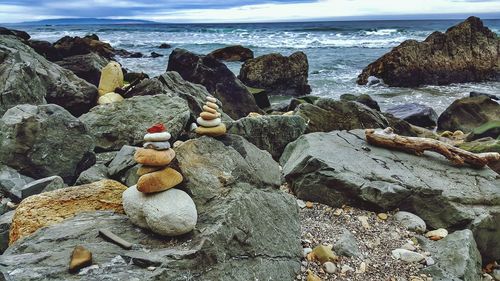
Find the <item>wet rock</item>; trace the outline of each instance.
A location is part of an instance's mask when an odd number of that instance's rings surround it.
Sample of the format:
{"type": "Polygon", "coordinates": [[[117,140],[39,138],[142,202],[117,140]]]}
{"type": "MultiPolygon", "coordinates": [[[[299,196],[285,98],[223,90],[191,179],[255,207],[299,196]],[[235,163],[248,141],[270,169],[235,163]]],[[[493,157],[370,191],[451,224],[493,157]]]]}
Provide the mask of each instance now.
{"type": "Polygon", "coordinates": [[[491,99],[496,100],[500,100],[500,96],[499,98],[497,95],[486,93],[476,92],[472,91],[474,92],[470,92],[469,97],[473,97],[484,96],[489,97],[491,99]]]}
{"type": "Polygon", "coordinates": [[[0,120],[0,141],[2,145],[0,149],[0,162],[6,164],[24,174],[37,179],[55,175],[62,177],[66,183],[73,183],[80,172],[95,164],[94,145],[94,140],[83,123],[74,117],[60,106],[50,104],[37,106],[31,105],[20,105],[8,110],[0,120]]]}
{"type": "Polygon", "coordinates": [[[154,52],[151,52],[150,56],[153,58],[163,57],[164,55],[154,52]]]}
{"type": "Polygon", "coordinates": [[[408,87],[414,87],[422,85],[444,85],[453,83],[476,82],[491,80],[500,80],[500,64],[498,60],[500,41],[496,34],[483,25],[482,21],[476,17],[470,17],[465,21],[448,29],[446,33],[436,32],[432,33],[425,41],[407,40],[365,68],[358,78],[358,84],[367,84],[369,76],[374,76],[381,79],[389,86],[408,87]]]}
{"type": "Polygon", "coordinates": [[[268,95],[300,96],[307,95],[312,91],[308,83],[308,71],[309,67],[307,57],[303,52],[297,52],[287,57],[277,53],[262,56],[248,60],[243,64],[238,77],[245,85],[255,88],[265,89],[268,95]]]}
{"type": "Polygon", "coordinates": [[[117,51],[109,44],[99,41],[99,37],[90,35],[82,38],[77,36],[76,37],[66,36],[56,41],[53,45],[59,52],[63,58],[77,55],[81,55],[88,54],[92,52],[96,53],[101,56],[107,59],[112,59],[117,51]]]}
{"type": "Polygon", "coordinates": [[[391,114],[397,118],[404,120],[414,125],[422,127],[435,127],[437,123],[438,116],[436,112],[430,107],[425,105],[414,103],[410,103],[408,104],[404,104],[389,108],[386,112],[391,114]]]}
{"type": "Polygon", "coordinates": [[[172,48],[172,45],[166,43],[162,43],[158,48],[163,49],[168,49],[172,48]]]}
{"type": "Polygon", "coordinates": [[[380,111],[380,107],[376,101],[371,98],[371,96],[364,94],[358,96],[350,94],[344,94],[340,96],[341,101],[342,100],[349,101],[355,101],[365,105],[372,109],[379,111],[380,111]]]}
{"type": "Polygon", "coordinates": [[[254,55],[253,51],[248,48],[244,47],[240,45],[232,45],[234,46],[229,46],[215,50],[208,54],[210,56],[222,61],[238,61],[243,62],[249,59],[253,59],[254,55]]]}
{"type": "Polygon", "coordinates": [[[57,61],[55,63],[62,67],[71,71],[76,75],[82,79],[97,87],[99,84],[101,74],[101,70],[108,64],[108,60],[94,53],[88,53],[90,54],[78,55],[64,58],[63,60],[57,61]]]}

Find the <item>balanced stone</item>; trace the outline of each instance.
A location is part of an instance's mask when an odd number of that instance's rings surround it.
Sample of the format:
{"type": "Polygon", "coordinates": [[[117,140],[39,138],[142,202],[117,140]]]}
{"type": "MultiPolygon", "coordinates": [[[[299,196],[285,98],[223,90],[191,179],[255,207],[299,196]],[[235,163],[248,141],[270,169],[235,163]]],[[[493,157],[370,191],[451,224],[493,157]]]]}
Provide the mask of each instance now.
{"type": "Polygon", "coordinates": [[[181,183],[183,179],[182,175],[177,171],[171,168],[165,168],[165,169],[147,174],[140,177],[137,184],[137,188],[140,192],[147,193],[154,193],[167,190],[181,183]]]}
{"type": "Polygon", "coordinates": [[[132,186],[125,190],[122,195],[123,207],[125,212],[134,225],[144,228],[149,228],[147,224],[142,210],[143,206],[147,199],[148,195],[138,191],[136,186],[132,186]]]}
{"type": "Polygon", "coordinates": [[[167,132],[163,132],[159,133],[149,133],[144,136],[144,141],[147,142],[162,142],[170,140],[171,136],[171,134],[167,132]]]}
{"type": "Polygon", "coordinates": [[[223,123],[219,125],[219,126],[207,128],[203,127],[197,127],[195,130],[196,133],[200,135],[212,136],[213,137],[220,136],[225,134],[227,130],[226,131],[226,127],[223,123]]]}
{"type": "Polygon", "coordinates": [[[220,125],[221,123],[221,118],[217,118],[212,120],[204,120],[203,118],[199,117],[197,118],[197,122],[200,126],[205,127],[215,127],[220,125]]]}
{"type": "Polygon", "coordinates": [[[140,176],[151,173],[157,171],[161,170],[164,167],[160,167],[150,166],[140,165],[140,166],[136,172],[137,175],[140,176]]]}
{"type": "Polygon", "coordinates": [[[124,84],[123,72],[119,63],[112,61],[102,69],[101,74],[98,90],[99,95],[101,96],[111,92],[114,92],[116,88],[121,88],[124,84]]]}
{"type": "Polygon", "coordinates": [[[204,111],[207,112],[215,114],[219,113],[217,111],[217,110],[214,109],[206,105],[204,105],[203,108],[204,111]]]}
{"type": "Polygon", "coordinates": [[[134,158],[137,163],[149,166],[165,166],[169,164],[175,157],[175,151],[171,149],[166,150],[162,151],[158,151],[150,149],[138,148],[134,154],[134,158]]]}
{"type": "Polygon", "coordinates": [[[214,103],[218,102],[217,101],[217,99],[213,97],[209,96],[206,97],[207,101],[214,103]]]}
{"type": "Polygon", "coordinates": [[[206,105],[211,108],[216,110],[220,108],[219,107],[216,103],[211,102],[207,102],[206,105]]]}
{"type": "Polygon", "coordinates": [[[221,114],[219,113],[214,114],[214,113],[205,112],[201,112],[200,115],[201,118],[205,120],[212,120],[218,118],[222,117],[221,116],[221,114]]]}
{"type": "Polygon", "coordinates": [[[99,97],[98,102],[97,102],[99,105],[113,103],[123,101],[124,99],[121,95],[114,92],[110,92],[99,97]]]}
{"type": "Polygon", "coordinates": [[[166,150],[170,148],[171,146],[169,142],[167,141],[163,142],[147,142],[143,144],[143,147],[148,149],[161,150],[166,150]]]}

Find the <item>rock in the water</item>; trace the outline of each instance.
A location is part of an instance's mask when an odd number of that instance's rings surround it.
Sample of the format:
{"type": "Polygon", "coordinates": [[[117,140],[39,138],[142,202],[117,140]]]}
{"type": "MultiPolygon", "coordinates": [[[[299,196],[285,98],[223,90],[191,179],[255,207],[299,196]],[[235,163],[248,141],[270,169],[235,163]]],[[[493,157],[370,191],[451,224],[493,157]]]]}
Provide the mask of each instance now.
{"type": "Polygon", "coordinates": [[[347,205],[376,210],[392,210],[397,208],[414,213],[423,219],[430,229],[445,228],[450,230],[470,228],[473,232],[484,259],[500,259],[500,195],[498,191],[500,180],[496,173],[489,169],[475,169],[467,167],[455,167],[444,157],[432,152],[426,152],[422,157],[407,153],[373,146],[366,144],[364,131],[358,129],[352,131],[335,131],[328,133],[316,133],[304,135],[287,146],[280,160],[286,181],[299,199],[320,202],[336,207],[347,205]]]}
{"type": "Polygon", "coordinates": [[[0,95],[2,102],[0,105],[0,115],[10,108],[20,104],[35,104],[55,103],[65,108],[74,115],[78,116],[88,111],[95,104],[97,96],[97,91],[96,87],[81,79],[71,72],[53,63],[48,61],[28,46],[11,36],[0,36],[0,80],[0,85],[3,85],[0,91],[0,95]]]}
{"type": "Polygon", "coordinates": [[[238,78],[246,85],[254,88],[265,89],[268,95],[302,96],[307,95],[312,91],[308,83],[308,74],[309,66],[307,56],[302,52],[296,52],[288,57],[276,53],[261,56],[254,59],[247,60],[243,65],[241,69],[238,78]]]}
{"type": "Polygon", "coordinates": [[[426,223],[418,216],[408,212],[403,211],[399,211],[394,215],[394,219],[409,230],[414,231],[418,233],[424,233],[426,229],[426,223]]]}
{"type": "Polygon", "coordinates": [[[171,168],[165,168],[165,169],[149,173],[140,177],[137,183],[137,188],[140,192],[147,193],[152,193],[161,192],[172,188],[178,185],[182,182],[183,178],[181,174],[175,170],[171,168]]]}
{"type": "Polygon", "coordinates": [[[16,190],[21,188],[27,184],[34,181],[34,179],[23,175],[17,172],[16,170],[4,165],[0,165],[0,191],[5,194],[11,193],[11,191],[16,190]]]}
{"type": "Polygon", "coordinates": [[[11,194],[15,197],[16,200],[20,201],[30,196],[38,194],[63,188],[65,187],[64,182],[62,178],[58,176],[53,176],[34,181],[27,184],[20,188],[11,190],[11,194]]]}
{"type": "Polygon", "coordinates": [[[358,84],[367,84],[369,76],[374,76],[383,80],[385,84],[392,86],[411,87],[422,85],[442,85],[454,83],[475,82],[490,80],[500,80],[500,63],[498,59],[500,50],[500,40],[496,34],[486,27],[480,19],[475,17],[470,17],[465,21],[447,30],[446,33],[434,32],[424,41],[408,40],[366,67],[358,78],[358,84]]]}
{"type": "Polygon", "coordinates": [[[483,95],[478,97],[468,98],[464,98],[456,100],[439,116],[438,123],[438,130],[445,131],[445,130],[452,131],[460,130],[464,132],[470,132],[476,128],[490,121],[500,120],[500,104],[483,95]]]}
{"type": "Polygon", "coordinates": [[[387,119],[379,112],[357,102],[340,101],[336,101],[332,99],[324,98],[316,100],[315,104],[304,103],[296,108],[294,114],[302,117],[308,122],[307,125],[306,133],[315,132],[328,132],[334,130],[348,130],[366,128],[383,128],[387,127],[388,123],[387,119]]]}
{"type": "Polygon", "coordinates": [[[408,104],[404,104],[389,108],[386,112],[391,114],[397,118],[404,120],[414,125],[422,127],[432,127],[436,126],[438,117],[437,113],[430,107],[425,105],[414,103],[410,103],[408,104]]]}
{"type": "Polygon", "coordinates": [[[254,55],[253,51],[248,48],[244,47],[240,45],[234,45],[215,50],[208,54],[208,55],[213,57],[219,60],[226,61],[238,61],[243,62],[249,59],[253,59],[254,55]]]}
{"type": "Polygon", "coordinates": [[[348,230],[343,228],[342,232],[337,238],[334,244],[333,243],[333,248],[337,254],[342,255],[348,257],[361,257],[362,255],[360,250],[356,239],[352,233],[348,230]]]}
{"type": "Polygon", "coordinates": [[[8,110],[0,120],[0,141],[2,145],[0,149],[0,163],[6,164],[24,174],[36,178],[40,178],[57,175],[63,178],[66,183],[73,183],[80,172],[95,164],[94,145],[94,140],[84,124],[60,106],[50,104],[37,106],[31,105],[20,105],[8,110]]]}
{"type": "Polygon", "coordinates": [[[115,104],[98,106],[94,108],[88,113],[79,118],[87,127],[96,140],[96,147],[101,150],[118,150],[124,145],[137,145],[142,144],[144,133],[150,126],[152,121],[164,123],[168,127],[174,141],[186,126],[190,116],[189,109],[186,102],[182,99],[177,97],[170,97],[166,95],[156,95],[154,96],[146,96],[134,97],[115,104]]]}
{"type": "Polygon", "coordinates": [[[82,79],[97,87],[99,84],[101,74],[101,70],[108,64],[108,60],[94,53],[89,53],[89,54],[67,57],[59,61],[54,62],[62,67],[71,71],[76,75],[82,79]]]}
{"type": "Polygon", "coordinates": [[[104,180],[90,184],[66,188],[31,196],[21,202],[17,208],[14,216],[10,233],[10,244],[11,244],[23,237],[27,237],[40,228],[59,223],[65,219],[72,217],[80,212],[100,210],[112,210],[116,212],[123,213],[122,202],[122,193],[127,187],[117,182],[110,180],[104,180]]]}
{"type": "Polygon", "coordinates": [[[373,100],[371,96],[364,94],[358,96],[350,94],[345,94],[340,96],[341,101],[342,100],[349,101],[355,101],[365,105],[375,110],[380,111],[380,107],[377,101],[373,100]]]}
{"type": "Polygon", "coordinates": [[[436,263],[422,270],[422,273],[430,274],[435,281],[462,280],[480,280],[481,268],[481,258],[474,239],[473,234],[470,230],[460,230],[449,235],[445,238],[439,241],[433,241],[426,239],[420,239],[419,241],[423,250],[430,252],[436,263]]]}
{"type": "Polygon", "coordinates": [[[177,71],[185,80],[205,86],[209,93],[213,95],[222,102],[222,110],[234,119],[246,116],[251,112],[261,112],[252,96],[247,89],[226,66],[225,64],[210,56],[203,56],[192,53],[182,49],[175,49],[170,56],[167,71],[177,71]]]}
{"type": "Polygon", "coordinates": [[[276,160],[280,157],[287,144],[295,140],[306,131],[306,122],[301,116],[291,116],[269,115],[271,116],[247,117],[238,120],[230,125],[228,129],[228,133],[233,134],[240,135],[261,149],[268,151],[276,160]]]}
{"type": "Polygon", "coordinates": [[[115,89],[123,87],[124,83],[123,71],[119,63],[115,62],[116,61],[111,61],[102,69],[100,77],[98,90],[100,97],[108,93],[115,92],[115,89]]]}
{"type": "Polygon", "coordinates": [[[499,98],[497,95],[486,93],[476,92],[472,91],[474,92],[470,92],[469,97],[473,97],[484,96],[489,97],[491,99],[496,100],[500,100],[500,96],[499,98]]]}
{"type": "Polygon", "coordinates": [[[63,57],[70,57],[70,56],[87,54],[92,52],[97,54],[107,59],[111,59],[115,55],[116,51],[114,49],[110,44],[99,41],[99,38],[94,34],[82,38],[77,36],[75,37],[66,36],[56,41],[53,45],[59,52],[63,57]]]}
{"type": "Polygon", "coordinates": [[[167,43],[163,43],[157,48],[163,49],[167,49],[172,48],[172,45],[167,43]]]}
{"type": "Polygon", "coordinates": [[[92,265],[92,253],[88,250],[81,246],[76,246],[73,251],[71,255],[69,266],[69,272],[72,273],[76,273],[81,269],[88,266],[92,265]]]}
{"type": "Polygon", "coordinates": [[[394,258],[402,260],[406,262],[412,263],[419,262],[425,259],[426,258],[422,254],[404,249],[396,249],[392,251],[392,255],[394,258]]]}

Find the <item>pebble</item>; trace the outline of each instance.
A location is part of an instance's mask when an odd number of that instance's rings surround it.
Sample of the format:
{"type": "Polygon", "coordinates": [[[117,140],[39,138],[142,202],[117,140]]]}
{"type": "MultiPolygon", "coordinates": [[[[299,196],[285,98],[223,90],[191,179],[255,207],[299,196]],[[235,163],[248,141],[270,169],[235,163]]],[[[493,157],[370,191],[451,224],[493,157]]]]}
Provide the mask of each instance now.
{"type": "Polygon", "coordinates": [[[394,258],[402,260],[406,262],[419,262],[425,258],[422,254],[404,249],[396,249],[392,251],[392,255],[394,258]]]}
{"type": "Polygon", "coordinates": [[[215,103],[217,102],[217,99],[216,98],[211,96],[207,96],[206,99],[206,100],[210,102],[215,103]]]}
{"type": "Polygon", "coordinates": [[[169,142],[167,141],[163,142],[146,142],[143,144],[143,148],[158,150],[166,150],[170,148],[171,146],[169,142]]]}
{"type": "Polygon", "coordinates": [[[156,268],[157,267],[151,266],[147,268],[149,271],[154,271],[156,268]]]}
{"type": "Polygon", "coordinates": [[[161,170],[162,168],[163,167],[159,167],[147,166],[141,165],[137,171],[136,173],[139,177],[140,176],[151,173],[157,171],[161,170]]]}
{"type": "Polygon", "coordinates": [[[363,227],[363,228],[368,229],[370,229],[370,226],[368,222],[368,217],[364,216],[358,216],[357,218],[361,223],[363,227]]]}
{"type": "Polygon", "coordinates": [[[336,256],[332,250],[332,247],[327,246],[323,245],[318,245],[313,249],[312,254],[314,254],[315,259],[319,261],[322,264],[328,261],[333,261],[337,260],[338,257],[336,256]]]}
{"type": "Polygon", "coordinates": [[[382,220],[386,220],[388,219],[388,215],[385,213],[381,213],[377,214],[377,217],[382,220]]]}
{"type": "Polygon", "coordinates": [[[415,251],[416,249],[416,247],[409,243],[404,244],[401,248],[404,249],[411,251],[415,251]]]}
{"type": "Polygon", "coordinates": [[[361,262],[360,266],[359,267],[356,271],[357,274],[361,274],[366,272],[366,267],[367,267],[365,262],[361,262]]]}
{"type": "Polygon", "coordinates": [[[298,207],[302,209],[306,207],[306,203],[302,200],[299,199],[295,202],[297,202],[297,205],[300,206],[298,207]]]}
{"type": "Polygon", "coordinates": [[[312,252],[312,249],[308,247],[307,248],[303,248],[303,256],[305,257],[310,253],[312,252]]]}
{"type": "Polygon", "coordinates": [[[439,229],[427,232],[424,236],[432,240],[440,240],[444,238],[448,235],[448,231],[445,229],[441,228],[439,229]]]}
{"type": "Polygon", "coordinates": [[[426,257],[425,259],[425,263],[427,266],[431,266],[435,264],[435,262],[433,258],[431,257],[426,257]]]}
{"type": "Polygon", "coordinates": [[[132,223],[142,228],[149,228],[145,219],[143,211],[143,206],[147,199],[147,195],[137,190],[136,186],[131,186],[123,192],[122,197],[122,204],[125,212],[132,223]]]}
{"type": "Polygon", "coordinates": [[[214,109],[206,105],[203,106],[203,111],[215,114],[219,113],[217,111],[217,110],[214,109]]]}
{"type": "Polygon", "coordinates": [[[198,125],[197,124],[193,122],[190,126],[190,131],[195,131],[198,127],[198,125]]]}
{"type": "Polygon", "coordinates": [[[144,141],[147,142],[162,142],[170,140],[171,136],[171,134],[167,132],[163,132],[159,133],[149,133],[144,136],[144,141]]]}
{"type": "Polygon", "coordinates": [[[81,246],[76,246],[73,251],[71,255],[71,258],[69,266],[69,272],[71,273],[75,273],[79,271],[81,269],[88,266],[92,265],[92,253],[88,250],[81,246]]]}
{"type": "Polygon", "coordinates": [[[394,215],[394,219],[409,230],[414,231],[418,233],[422,233],[425,232],[426,227],[426,223],[419,217],[418,216],[408,212],[400,211],[394,215]]]}
{"type": "Polygon", "coordinates": [[[341,269],[341,273],[344,274],[348,272],[351,272],[355,270],[351,267],[347,265],[343,265],[341,269]]]}
{"type": "Polygon", "coordinates": [[[217,118],[212,120],[206,120],[200,117],[198,117],[196,121],[197,121],[198,125],[202,126],[207,128],[216,127],[220,125],[222,121],[221,122],[221,118],[217,118]]]}
{"type": "Polygon", "coordinates": [[[323,265],[324,268],[327,273],[332,274],[336,272],[337,271],[337,267],[334,263],[330,262],[325,262],[323,265]]]}
{"type": "Polygon", "coordinates": [[[306,281],[321,281],[321,279],[316,275],[310,271],[308,271],[308,275],[307,276],[306,281]]]}
{"type": "Polygon", "coordinates": [[[343,212],[343,210],[339,208],[338,208],[332,213],[336,216],[340,216],[343,212]]]}
{"type": "Polygon", "coordinates": [[[314,204],[312,202],[308,201],[305,203],[306,207],[310,209],[314,207],[314,204]]]}

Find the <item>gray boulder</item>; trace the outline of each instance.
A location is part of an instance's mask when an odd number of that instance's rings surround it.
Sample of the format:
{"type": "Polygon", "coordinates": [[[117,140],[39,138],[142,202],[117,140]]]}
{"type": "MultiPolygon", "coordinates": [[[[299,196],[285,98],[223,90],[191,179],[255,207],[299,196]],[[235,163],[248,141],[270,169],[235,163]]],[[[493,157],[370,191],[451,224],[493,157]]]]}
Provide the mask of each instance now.
{"type": "Polygon", "coordinates": [[[83,123],[73,116],[62,107],[52,104],[46,105],[19,105],[8,110],[0,120],[0,163],[8,165],[21,173],[36,179],[57,175],[63,178],[66,183],[73,183],[79,173],[95,163],[94,146],[94,140],[83,123]]]}
{"type": "Polygon", "coordinates": [[[430,107],[425,105],[414,103],[405,104],[399,105],[389,108],[386,112],[391,114],[397,118],[404,120],[414,125],[422,127],[435,127],[437,123],[438,116],[436,112],[430,107]]]}
{"type": "Polygon", "coordinates": [[[333,245],[333,249],[337,254],[342,255],[348,257],[362,257],[361,250],[360,252],[359,246],[355,237],[348,229],[343,229],[341,233],[337,238],[333,245]]]}
{"type": "Polygon", "coordinates": [[[450,234],[443,239],[438,241],[434,241],[421,237],[419,241],[423,250],[430,252],[432,257],[436,263],[422,270],[422,273],[431,275],[434,281],[482,281],[481,273],[482,260],[474,239],[473,234],[470,230],[462,230],[450,234]]]}
{"type": "Polygon", "coordinates": [[[399,209],[413,213],[422,218],[430,229],[445,228],[451,230],[467,228],[472,230],[484,259],[493,260],[500,258],[500,195],[498,191],[500,180],[496,173],[488,168],[476,169],[465,167],[455,167],[442,156],[432,152],[427,152],[421,157],[408,153],[371,146],[365,140],[364,131],[359,130],[351,131],[335,131],[328,133],[315,133],[304,135],[287,146],[280,160],[285,178],[296,195],[303,200],[319,202],[337,207],[345,204],[377,211],[399,209]]]}
{"type": "Polygon", "coordinates": [[[82,213],[61,223],[41,229],[31,236],[16,242],[0,257],[0,270],[14,280],[39,280],[40,276],[50,276],[50,280],[69,280],[73,278],[67,271],[68,258],[75,245],[81,245],[93,252],[94,264],[100,267],[82,271],[78,277],[87,280],[170,280],[174,281],[189,280],[293,280],[300,269],[301,250],[298,211],[295,199],[263,180],[280,173],[278,165],[267,152],[263,152],[238,135],[220,141],[206,137],[189,140],[176,149],[180,170],[185,175],[186,183],[181,188],[187,190],[194,201],[198,212],[198,221],[195,229],[189,234],[172,239],[158,236],[134,226],[126,216],[107,212],[82,213]],[[99,228],[106,228],[135,245],[129,250],[125,250],[114,244],[107,242],[97,235],[99,228]],[[261,156],[260,163],[252,163],[256,158],[245,158],[252,154],[261,156]],[[260,165],[265,162],[267,169],[256,170],[252,165],[260,165]]]}
{"type": "Polygon", "coordinates": [[[85,81],[79,78],[70,71],[48,61],[28,46],[12,36],[0,36],[0,84],[4,85],[0,91],[1,102],[0,105],[0,114],[3,114],[8,109],[20,104],[39,104],[52,103],[60,105],[76,116],[83,114],[96,104],[97,96],[97,88],[85,81]]]}
{"type": "Polygon", "coordinates": [[[174,142],[187,125],[190,115],[188,105],[183,99],[160,94],[153,96],[141,96],[130,98],[118,103],[101,105],[93,108],[89,113],[83,115],[79,118],[89,129],[90,134],[96,139],[96,148],[103,151],[118,150],[125,145],[138,145],[142,143],[145,132],[152,125],[159,122],[164,123],[171,135],[174,142]]]}
{"type": "Polygon", "coordinates": [[[14,190],[20,188],[24,186],[30,182],[34,181],[34,179],[23,175],[19,173],[14,169],[4,165],[0,165],[0,190],[5,194],[10,194],[14,190]]]}
{"type": "Polygon", "coordinates": [[[55,62],[58,65],[73,72],[74,74],[97,87],[100,81],[101,71],[108,63],[109,61],[95,53],[90,53],[88,54],[71,56],[55,62]]]}
{"type": "Polygon", "coordinates": [[[52,176],[42,179],[36,180],[27,184],[20,188],[17,188],[11,191],[11,194],[18,202],[30,196],[38,194],[45,192],[52,191],[58,189],[66,187],[62,178],[58,176],[52,176]]]}
{"type": "Polygon", "coordinates": [[[77,179],[75,183],[75,186],[77,186],[91,183],[99,181],[105,179],[109,179],[110,177],[108,174],[108,167],[101,163],[97,163],[88,169],[82,172],[77,179]]]}
{"type": "Polygon", "coordinates": [[[248,117],[242,118],[232,123],[228,128],[228,133],[242,136],[249,141],[261,149],[268,151],[275,159],[279,159],[287,144],[295,140],[305,132],[306,126],[305,120],[299,116],[292,116],[270,115],[268,116],[248,117]]]}

